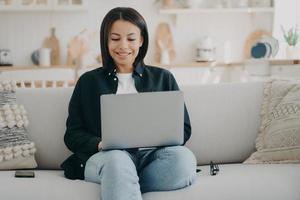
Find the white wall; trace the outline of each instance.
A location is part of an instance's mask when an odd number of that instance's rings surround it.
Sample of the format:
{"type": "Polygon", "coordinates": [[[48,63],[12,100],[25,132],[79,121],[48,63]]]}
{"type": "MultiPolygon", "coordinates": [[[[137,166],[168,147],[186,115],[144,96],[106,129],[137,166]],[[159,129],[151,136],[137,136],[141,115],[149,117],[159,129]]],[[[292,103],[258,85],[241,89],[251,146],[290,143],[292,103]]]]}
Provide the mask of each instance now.
{"type": "MultiPolygon", "coordinates": [[[[179,63],[186,62],[192,62],[195,54],[195,44],[198,40],[200,36],[207,35],[211,36],[215,41],[217,45],[217,54],[218,60],[222,60],[223,56],[223,45],[226,40],[230,40],[232,45],[232,60],[241,60],[243,53],[243,47],[246,36],[257,28],[263,28],[270,31],[272,30],[272,14],[262,14],[252,15],[245,13],[237,13],[197,14],[195,15],[191,14],[178,16],[178,20],[175,27],[172,23],[172,18],[168,15],[160,15],[158,12],[158,6],[153,4],[154,0],[115,0],[111,1],[105,0],[88,0],[89,8],[87,12],[51,12],[47,11],[27,12],[6,12],[0,11],[0,48],[7,48],[11,50],[13,55],[15,65],[26,65],[31,64],[30,56],[32,52],[40,47],[45,37],[49,36],[49,28],[53,26],[56,27],[56,32],[61,44],[63,60],[65,63],[66,59],[67,44],[71,38],[79,33],[82,29],[87,28],[90,30],[98,31],[102,20],[105,14],[112,8],[118,6],[128,6],[137,9],[145,18],[148,24],[150,39],[150,44],[149,53],[146,59],[147,62],[152,62],[154,55],[154,37],[157,24],[164,21],[169,22],[172,26],[177,57],[175,62],[179,63]]],[[[95,48],[99,49],[99,40],[94,43],[95,48]]]]}
{"type": "MultiPolygon", "coordinates": [[[[285,1],[279,0],[275,0],[275,12],[274,17],[273,36],[277,38],[278,38],[280,47],[277,56],[277,58],[284,58],[286,55],[285,49],[287,45],[287,43],[285,42],[281,28],[282,25],[286,31],[293,27],[297,27],[299,32],[300,22],[300,14],[299,12],[300,8],[300,4],[299,0],[283,0],[285,1]]],[[[299,42],[298,45],[299,47],[299,42]]]]}

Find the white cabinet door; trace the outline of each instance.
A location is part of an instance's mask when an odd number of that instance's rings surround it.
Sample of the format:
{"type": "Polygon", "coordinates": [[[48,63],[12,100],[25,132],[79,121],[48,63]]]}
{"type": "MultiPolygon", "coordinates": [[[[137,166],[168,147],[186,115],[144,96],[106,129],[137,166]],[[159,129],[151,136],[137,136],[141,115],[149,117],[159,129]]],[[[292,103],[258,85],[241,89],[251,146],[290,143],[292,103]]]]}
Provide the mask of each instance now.
{"type": "Polygon", "coordinates": [[[14,80],[18,83],[20,83],[23,88],[25,83],[32,83],[29,85],[34,85],[34,82],[39,81],[37,82],[42,82],[43,87],[45,87],[47,82],[58,83],[56,82],[61,82],[65,85],[69,82],[74,82],[75,78],[75,71],[72,69],[64,68],[66,69],[56,69],[50,68],[48,69],[24,70],[6,71],[0,72],[0,81],[10,80],[14,80]]]}
{"type": "Polygon", "coordinates": [[[279,66],[272,66],[271,71],[272,76],[274,77],[291,78],[299,78],[300,80],[300,65],[298,64],[299,65],[294,65],[286,66],[288,65],[283,66],[277,65],[279,66]]]}
{"type": "Polygon", "coordinates": [[[169,69],[170,71],[174,76],[179,86],[180,85],[185,85],[206,84],[210,84],[230,81],[226,67],[180,67],[176,68],[173,68],[169,69]]]}

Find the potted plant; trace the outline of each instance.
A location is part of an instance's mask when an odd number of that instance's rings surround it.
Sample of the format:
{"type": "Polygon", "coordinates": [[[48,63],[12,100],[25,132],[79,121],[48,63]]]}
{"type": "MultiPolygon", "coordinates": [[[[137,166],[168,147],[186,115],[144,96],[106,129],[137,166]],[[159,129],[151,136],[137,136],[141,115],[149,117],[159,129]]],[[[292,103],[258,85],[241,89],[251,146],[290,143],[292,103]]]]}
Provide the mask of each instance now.
{"type": "Polygon", "coordinates": [[[297,45],[299,40],[299,36],[300,34],[298,28],[296,27],[298,26],[290,28],[287,32],[281,25],[282,33],[283,31],[283,36],[287,44],[286,51],[286,57],[292,59],[297,58],[298,54],[298,49],[297,45]]]}

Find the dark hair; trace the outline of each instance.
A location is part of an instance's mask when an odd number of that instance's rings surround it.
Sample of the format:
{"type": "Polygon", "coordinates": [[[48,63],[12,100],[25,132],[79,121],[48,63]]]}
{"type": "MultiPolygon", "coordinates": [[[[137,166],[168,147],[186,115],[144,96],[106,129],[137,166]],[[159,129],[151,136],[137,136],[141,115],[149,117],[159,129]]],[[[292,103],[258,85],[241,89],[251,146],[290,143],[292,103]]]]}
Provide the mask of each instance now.
{"type": "Polygon", "coordinates": [[[140,64],[144,66],[144,58],[147,52],[149,40],[147,26],[145,21],[141,14],[138,13],[135,9],[127,7],[118,7],[109,11],[104,18],[101,25],[100,34],[100,42],[103,67],[110,67],[114,66],[114,62],[112,58],[109,53],[108,44],[108,39],[109,33],[113,23],[118,20],[124,20],[129,22],[135,25],[139,28],[141,32],[141,36],[143,37],[143,43],[139,50],[139,52],[133,64],[135,68],[136,64],[140,64]]]}

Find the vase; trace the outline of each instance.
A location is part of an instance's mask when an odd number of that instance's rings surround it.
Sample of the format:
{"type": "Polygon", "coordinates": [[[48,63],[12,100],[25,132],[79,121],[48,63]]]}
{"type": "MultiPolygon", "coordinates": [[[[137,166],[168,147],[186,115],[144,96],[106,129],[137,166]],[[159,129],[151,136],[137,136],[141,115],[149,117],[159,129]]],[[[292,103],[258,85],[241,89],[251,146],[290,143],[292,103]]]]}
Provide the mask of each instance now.
{"type": "Polygon", "coordinates": [[[49,48],[43,48],[39,49],[39,65],[45,67],[47,67],[51,65],[51,49],[49,48]]]}
{"type": "Polygon", "coordinates": [[[299,50],[298,46],[289,46],[289,44],[286,48],[286,58],[289,59],[297,59],[299,56],[299,50]]]}
{"type": "Polygon", "coordinates": [[[163,0],[162,2],[162,6],[164,9],[173,8],[174,6],[174,0],[163,0]]]}

